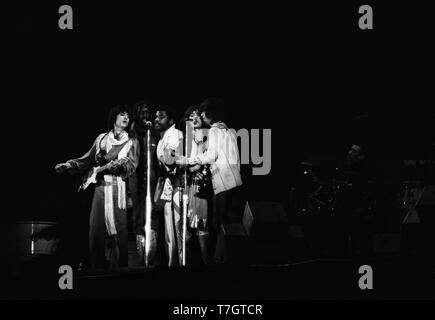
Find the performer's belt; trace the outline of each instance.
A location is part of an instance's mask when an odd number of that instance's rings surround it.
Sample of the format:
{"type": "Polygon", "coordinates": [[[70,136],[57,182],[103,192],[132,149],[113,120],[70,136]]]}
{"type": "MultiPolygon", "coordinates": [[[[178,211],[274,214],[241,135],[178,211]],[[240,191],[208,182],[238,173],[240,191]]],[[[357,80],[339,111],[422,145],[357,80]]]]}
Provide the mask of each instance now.
{"type": "Polygon", "coordinates": [[[97,181],[96,186],[114,186],[118,185],[116,177],[114,175],[114,179],[113,177],[112,182],[107,182],[103,180],[101,180],[97,181]]]}

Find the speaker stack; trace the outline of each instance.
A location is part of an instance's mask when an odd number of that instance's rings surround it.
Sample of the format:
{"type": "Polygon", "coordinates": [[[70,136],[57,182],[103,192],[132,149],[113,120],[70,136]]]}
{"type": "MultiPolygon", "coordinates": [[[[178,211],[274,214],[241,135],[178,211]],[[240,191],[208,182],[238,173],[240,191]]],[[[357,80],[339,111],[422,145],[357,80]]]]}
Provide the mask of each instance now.
{"type": "Polygon", "coordinates": [[[404,221],[403,227],[404,249],[409,250],[415,250],[419,252],[429,252],[433,257],[435,250],[435,185],[426,185],[424,188],[415,206],[415,209],[413,213],[413,219],[410,217],[404,221]]]}

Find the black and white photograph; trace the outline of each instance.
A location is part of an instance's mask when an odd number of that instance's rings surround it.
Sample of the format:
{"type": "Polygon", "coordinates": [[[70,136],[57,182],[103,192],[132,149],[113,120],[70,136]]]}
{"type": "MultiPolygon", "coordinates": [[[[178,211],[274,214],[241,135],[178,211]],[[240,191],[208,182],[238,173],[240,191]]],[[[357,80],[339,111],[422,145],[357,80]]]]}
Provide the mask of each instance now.
{"type": "Polygon", "coordinates": [[[229,3],[165,4],[114,2],[20,2],[4,11],[9,17],[3,42],[4,132],[3,143],[3,206],[0,227],[0,300],[143,300],[171,320],[183,316],[207,318],[234,316],[261,318],[272,314],[267,303],[302,300],[433,300],[435,296],[435,5],[434,1],[384,2],[345,1],[233,4],[229,3]]]}

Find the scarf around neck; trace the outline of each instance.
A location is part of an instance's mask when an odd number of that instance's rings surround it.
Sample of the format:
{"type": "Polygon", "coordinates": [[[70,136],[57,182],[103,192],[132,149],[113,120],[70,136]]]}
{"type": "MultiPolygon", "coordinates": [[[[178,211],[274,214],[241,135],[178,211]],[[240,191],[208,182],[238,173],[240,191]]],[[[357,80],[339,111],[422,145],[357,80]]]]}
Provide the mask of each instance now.
{"type": "MultiPolygon", "coordinates": [[[[113,187],[114,179],[116,179],[118,192],[118,208],[122,209],[126,209],[126,187],[125,183],[121,177],[105,173],[104,178],[105,183],[104,188],[105,217],[106,228],[109,235],[117,235],[114,216],[113,197],[113,187]]],[[[125,143],[124,147],[119,152],[116,159],[121,159],[126,158],[131,147],[132,143],[127,132],[122,132],[119,140],[116,139],[113,130],[106,135],[102,135],[98,144],[97,153],[100,152],[100,144],[104,136],[107,136],[105,149],[107,153],[115,146],[125,143]]]]}

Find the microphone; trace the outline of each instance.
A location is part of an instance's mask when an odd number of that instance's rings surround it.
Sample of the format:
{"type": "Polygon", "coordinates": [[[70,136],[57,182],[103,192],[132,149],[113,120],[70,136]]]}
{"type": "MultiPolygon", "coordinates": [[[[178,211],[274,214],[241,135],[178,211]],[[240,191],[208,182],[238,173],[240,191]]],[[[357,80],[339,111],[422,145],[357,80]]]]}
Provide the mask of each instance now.
{"type": "Polygon", "coordinates": [[[153,125],[151,121],[146,121],[145,125],[148,127],[151,127],[153,125]]]}

